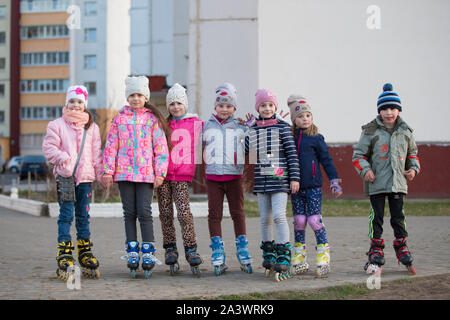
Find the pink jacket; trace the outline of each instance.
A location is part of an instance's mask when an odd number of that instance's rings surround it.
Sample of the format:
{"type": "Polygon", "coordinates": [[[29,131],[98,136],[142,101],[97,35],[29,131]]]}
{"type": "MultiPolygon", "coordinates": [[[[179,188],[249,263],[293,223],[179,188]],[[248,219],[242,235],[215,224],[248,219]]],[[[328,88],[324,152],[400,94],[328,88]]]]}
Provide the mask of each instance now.
{"type": "Polygon", "coordinates": [[[118,115],[112,121],[106,142],[104,153],[104,173],[109,174],[114,176],[114,181],[127,181],[136,182],[153,183],[156,176],[165,177],[167,173],[168,161],[168,150],[166,137],[163,130],[159,127],[158,122],[155,116],[149,109],[145,108],[134,109],[126,105],[120,110],[118,115]]]}
{"type": "Polygon", "coordinates": [[[171,120],[169,124],[171,128],[171,137],[172,149],[170,153],[170,158],[166,180],[177,181],[186,181],[191,182],[195,173],[196,167],[196,163],[201,163],[201,150],[198,150],[200,135],[202,132],[203,122],[195,116],[191,116],[180,120],[171,120]],[[200,155],[196,152],[200,151],[200,155]]]}
{"type": "MultiPolygon", "coordinates": [[[[43,142],[42,149],[44,155],[50,163],[54,164],[54,176],[58,174],[64,177],[68,177],[72,175],[82,140],[84,127],[77,127],[67,121],[62,117],[50,122],[47,127],[47,132],[43,142]]],[[[102,174],[102,159],[101,140],[98,126],[93,122],[86,134],[85,144],[83,150],[75,175],[77,185],[83,182],[91,182],[95,180],[100,181],[102,174]]]]}

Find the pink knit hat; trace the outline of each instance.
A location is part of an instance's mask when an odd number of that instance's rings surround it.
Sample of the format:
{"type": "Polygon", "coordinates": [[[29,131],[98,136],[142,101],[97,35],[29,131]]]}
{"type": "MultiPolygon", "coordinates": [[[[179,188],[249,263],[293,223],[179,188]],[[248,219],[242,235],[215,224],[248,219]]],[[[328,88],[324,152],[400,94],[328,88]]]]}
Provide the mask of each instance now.
{"type": "Polygon", "coordinates": [[[276,111],[278,107],[277,96],[269,89],[258,89],[255,95],[256,99],[255,106],[256,111],[259,112],[259,105],[264,102],[271,102],[275,105],[276,111]]]}

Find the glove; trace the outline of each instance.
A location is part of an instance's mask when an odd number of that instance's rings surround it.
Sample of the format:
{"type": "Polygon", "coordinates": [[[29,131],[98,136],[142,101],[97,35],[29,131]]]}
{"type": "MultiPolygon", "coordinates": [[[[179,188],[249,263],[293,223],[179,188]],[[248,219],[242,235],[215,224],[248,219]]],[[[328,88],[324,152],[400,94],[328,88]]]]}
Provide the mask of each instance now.
{"type": "Polygon", "coordinates": [[[330,182],[330,188],[333,194],[337,194],[343,191],[343,190],[339,183],[343,182],[342,181],[341,179],[332,179],[330,182]]]}

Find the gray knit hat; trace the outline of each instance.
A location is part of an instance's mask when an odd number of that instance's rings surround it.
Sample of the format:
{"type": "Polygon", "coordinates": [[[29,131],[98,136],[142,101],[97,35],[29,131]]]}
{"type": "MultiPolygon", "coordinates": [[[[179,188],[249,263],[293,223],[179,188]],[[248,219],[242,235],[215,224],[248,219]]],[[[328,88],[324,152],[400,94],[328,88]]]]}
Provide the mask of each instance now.
{"type": "Polygon", "coordinates": [[[228,104],[233,105],[236,109],[237,107],[237,93],[236,88],[231,84],[226,82],[216,88],[216,97],[215,101],[214,106],[221,104],[228,104]]]}
{"type": "Polygon", "coordinates": [[[128,99],[129,96],[136,93],[142,94],[144,96],[149,100],[150,99],[150,95],[149,82],[148,78],[144,76],[140,76],[136,77],[128,77],[125,79],[126,89],[126,98],[128,99]]]}
{"type": "Polygon", "coordinates": [[[312,115],[312,109],[306,100],[302,95],[296,94],[291,94],[288,98],[287,103],[290,109],[291,120],[293,124],[294,123],[296,118],[302,113],[305,112],[310,112],[312,115]]]}

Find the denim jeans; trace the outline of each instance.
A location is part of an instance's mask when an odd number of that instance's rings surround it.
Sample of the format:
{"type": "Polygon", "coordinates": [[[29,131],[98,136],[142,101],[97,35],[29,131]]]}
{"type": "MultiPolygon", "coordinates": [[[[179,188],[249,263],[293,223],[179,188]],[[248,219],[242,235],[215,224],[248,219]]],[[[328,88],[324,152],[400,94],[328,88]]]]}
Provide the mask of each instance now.
{"type": "Polygon", "coordinates": [[[71,240],[70,230],[73,220],[75,214],[76,223],[75,224],[77,232],[77,240],[86,239],[90,239],[89,218],[90,218],[89,213],[90,207],[89,207],[91,196],[91,183],[81,183],[75,188],[76,198],[76,202],[59,202],[60,210],[59,217],[57,222],[58,228],[58,242],[66,242],[71,240]]]}

